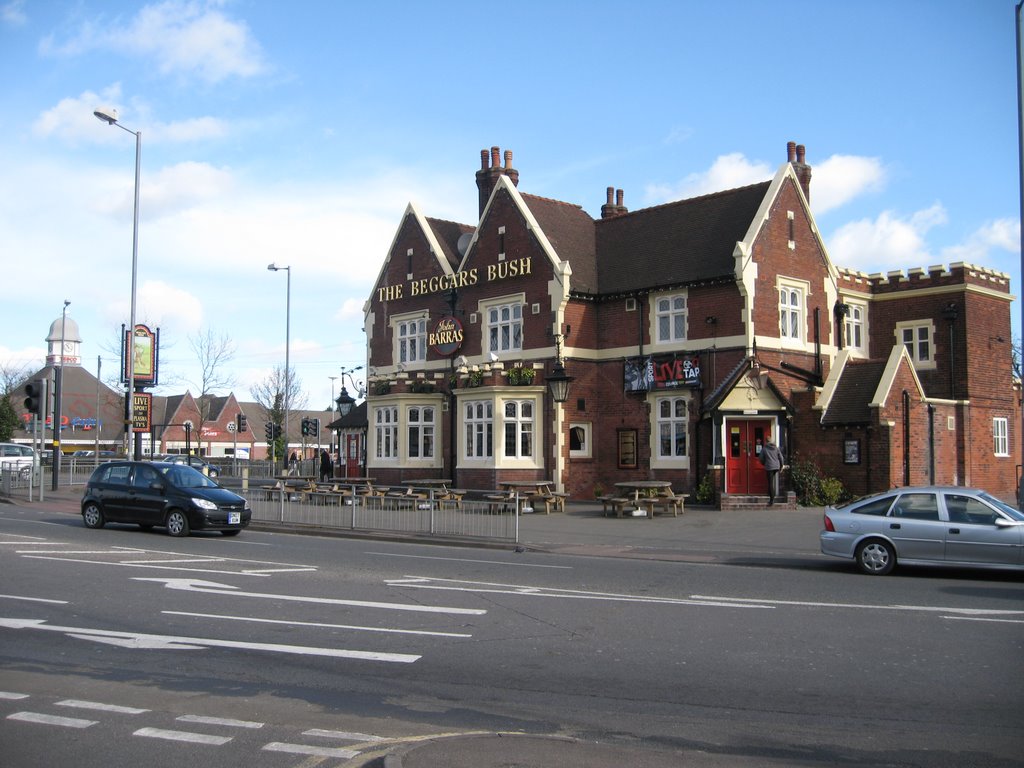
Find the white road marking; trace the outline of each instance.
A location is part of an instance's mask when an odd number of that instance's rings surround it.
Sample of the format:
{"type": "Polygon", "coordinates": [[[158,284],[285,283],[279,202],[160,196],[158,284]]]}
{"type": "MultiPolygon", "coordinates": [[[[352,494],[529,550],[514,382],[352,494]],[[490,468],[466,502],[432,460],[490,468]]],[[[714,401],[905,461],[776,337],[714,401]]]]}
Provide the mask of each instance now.
{"type": "Polygon", "coordinates": [[[37,559],[106,566],[147,569],[171,570],[195,573],[207,573],[223,575],[244,575],[259,576],[264,575],[259,573],[247,573],[243,571],[179,567],[164,565],[154,565],[142,563],[130,563],[114,562],[46,556],[23,555],[28,559],[37,559]]]}
{"type": "Polygon", "coordinates": [[[459,638],[471,638],[472,634],[419,630],[412,630],[314,622],[280,620],[212,614],[174,611],[162,611],[164,614],[237,621],[312,627],[388,633],[407,634],[459,638]]]}
{"type": "Polygon", "coordinates": [[[19,700],[29,698],[29,694],[24,694],[12,692],[0,691],[0,699],[5,700],[19,700]]]}
{"type": "Polygon", "coordinates": [[[95,702],[76,700],[64,700],[56,703],[56,706],[111,712],[114,713],[136,715],[149,712],[151,710],[95,702]]]}
{"type": "Polygon", "coordinates": [[[398,663],[412,663],[420,659],[420,655],[374,652],[329,648],[245,642],[205,638],[182,637],[111,631],[48,625],[45,620],[27,619],[0,619],[0,626],[15,629],[31,629],[61,632],[75,638],[126,646],[133,648],[175,650],[218,647],[349,659],[398,663]]]}
{"type": "Polygon", "coordinates": [[[360,742],[378,742],[387,740],[383,737],[363,733],[316,729],[311,729],[303,732],[304,736],[327,738],[360,742]]]}
{"type": "Polygon", "coordinates": [[[85,719],[63,717],[31,712],[19,712],[8,715],[7,719],[40,724],[83,729],[94,725],[99,721],[83,720],[85,719]]]}
{"type": "Polygon", "coordinates": [[[972,621],[979,621],[997,623],[1024,624],[1024,620],[1014,619],[985,618],[981,617],[963,616],[944,616],[943,618],[951,620],[972,621]]]}
{"type": "Polygon", "coordinates": [[[130,565],[142,563],[154,564],[177,563],[189,562],[194,563],[205,563],[224,562],[224,558],[207,557],[209,558],[197,557],[194,558],[188,557],[187,558],[151,560],[123,560],[118,562],[124,565],[130,565]]]}
{"type": "Polygon", "coordinates": [[[224,718],[219,718],[195,715],[184,715],[176,718],[177,721],[201,724],[218,725],[229,727],[243,728],[248,729],[261,729],[265,723],[224,718]]]}
{"type": "Polygon", "coordinates": [[[360,752],[348,749],[340,748],[315,747],[314,746],[277,742],[271,742],[261,748],[266,751],[270,751],[287,753],[347,759],[358,756],[360,752]]]}
{"type": "Polygon", "coordinates": [[[827,608],[882,610],[921,612],[946,613],[968,616],[1024,616],[1024,611],[1018,610],[967,608],[960,608],[937,606],[911,605],[888,605],[822,602],[818,601],[790,601],[755,598],[740,598],[692,595],[692,599],[703,600],[712,600],[745,604],[754,603],[764,605],[827,608]]]}
{"type": "Polygon", "coordinates": [[[428,556],[381,552],[370,551],[365,554],[371,555],[388,557],[431,560],[450,561],[462,563],[478,563],[482,564],[506,566],[536,568],[557,569],[572,570],[573,566],[552,565],[548,564],[518,563],[496,560],[491,560],[469,559],[448,557],[428,556]]]}
{"type": "Polygon", "coordinates": [[[0,599],[7,599],[54,604],[66,605],[69,602],[62,600],[49,599],[12,595],[0,595],[0,599]]]}
{"type": "Polygon", "coordinates": [[[675,605],[693,605],[707,607],[755,608],[773,608],[769,605],[724,601],[712,599],[675,598],[634,595],[622,593],[610,593],[508,584],[457,580],[428,577],[407,576],[401,579],[386,580],[387,585],[394,587],[477,593],[502,594],[521,596],[603,601],[609,601],[675,605]]]}
{"type": "Polygon", "coordinates": [[[233,737],[227,737],[154,728],[143,728],[135,731],[133,735],[145,737],[187,742],[197,744],[220,746],[231,741],[233,737]]]}
{"type": "Polygon", "coordinates": [[[274,573],[291,573],[316,571],[317,567],[307,566],[301,567],[282,568],[266,569],[243,569],[241,573],[253,575],[266,575],[274,573]]]}
{"type": "Polygon", "coordinates": [[[247,592],[238,591],[234,586],[199,580],[134,577],[134,580],[159,582],[170,589],[199,592],[207,594],[219,594],[237,597],[245,597],[294,602],[333,605],[344,605],[357,607],[432,613],[440,613],[462,615],[485,615],[487,610],[423,605],[355,600],[336,598],[322,598],[306,596],[247,592]]]}

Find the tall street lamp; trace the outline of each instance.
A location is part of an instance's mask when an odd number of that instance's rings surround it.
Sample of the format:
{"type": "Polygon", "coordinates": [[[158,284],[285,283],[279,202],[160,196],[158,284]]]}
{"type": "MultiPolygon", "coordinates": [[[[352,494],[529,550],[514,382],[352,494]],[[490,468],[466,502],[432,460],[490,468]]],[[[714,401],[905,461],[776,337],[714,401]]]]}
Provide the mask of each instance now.
{"type": "Polygon", "coordinates": [[[134,419],[135,361],[135,342],[138,242],[141,145],[141,131],[132,131],[121,124],[118,120],[118,111],[114,108],[101,107],[94,110],[94,114],[99,120],[118,127],[135,136],[136,140],[133,234],[129,331],[129,339],[127,352],[129,376],[125,410],[125,432],[133,441],[133,459],[141,460],[141,434],[135,434],[133,429],[134,419]]]}
{"type": "MultiPolygon", "coordinates": [[[[335,401],[335,387],[334,383],[338,376],[327,376],[331,381],[332,390],[331,401],[331,421],[334,422],[334,416],[337,407],[335,401]]],[[[334,455],[334,431],[331,429],[330,440],[330,453],[334,455]]]]}
{"type": "Polygon", "coordinates": [[[286,295],[286,350],[285,373],[284,412],[284,444],[285,462],[287,462],[289,437],[290,383],[290,266],[277,266],[275,262],[267,266],[268,271],[279,271],[283,270],[287,272],[286,295]]]}
{"type": "Polygon", "coordinates": [[[71,302],[68,300],[64,300],[62,312],[59,367],[55,369],[55,390],[54,397],[55,407],[53,415],[53,431],[52,482],[51,486],[52,490],[57,490],[59,486],[59,477],[62,451],[60,447],[61,427],[62,419],[63,375],[64,359],[66,311],[71,302]]]}

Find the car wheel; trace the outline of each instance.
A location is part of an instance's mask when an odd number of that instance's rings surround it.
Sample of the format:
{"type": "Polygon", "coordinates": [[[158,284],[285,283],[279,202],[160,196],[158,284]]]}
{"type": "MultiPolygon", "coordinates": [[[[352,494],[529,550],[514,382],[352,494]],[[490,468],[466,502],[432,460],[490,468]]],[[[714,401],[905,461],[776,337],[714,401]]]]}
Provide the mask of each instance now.
{"type": "Polygon", "coordinates": [[[222,535],[230,537],[236,536],[242,531],[235,529],[233,530],[226,530],[222,531],[222,535]]]}
{"type": "Polygon", "coordinates": [[[90,502],[83,509],[82,514],[84,523],[87,528],[96,529],[102,528],[105,524],[105,518],[103,512],[97,504],[90,502]]]}
{"type": "Polygon", "coordinates": [[[870,540],[860,544],[856,551],[856,561],[861,572],[871,575],[885,575],[890,573],[896,565],[896,552],[892,545],[882,540],[870,540]]]}
{"type": "Polygon", "coordinates": [[[178,537],[184,537],[189,535],[190,529],[188,519],[184,512],[177,510],[173,510],[168,513],[166,523],[167,531],[171,536],[178,537]]]}

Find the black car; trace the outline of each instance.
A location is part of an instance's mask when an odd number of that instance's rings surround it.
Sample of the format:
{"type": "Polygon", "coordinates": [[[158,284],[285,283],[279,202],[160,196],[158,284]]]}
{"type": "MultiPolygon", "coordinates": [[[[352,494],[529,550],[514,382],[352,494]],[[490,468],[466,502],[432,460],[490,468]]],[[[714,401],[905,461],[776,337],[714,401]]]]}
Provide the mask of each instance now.
{"type": "Polygon", "coordinates": [[[81,505],[84,524],[90,528],[101,528],[108,522],[136,524],[145,529],[163,525],[171,536],[188,536],[191,530],[217,530],[228,536],[236,535],[251,522],[251,510],[246,499],[224,488],[206,476],[187,465],[165,462],[114,461],[103,464],[92,473],[85,490],[81,505]]]}
{"type": "Polygon", "coordinates": [[[205,474],[212,478],[217,478],[220,473],[220,469],[216,466],[205,461],[200,457],[192,455],[169,455],[161,460],[168,462],[188,465],[205,474]]]}

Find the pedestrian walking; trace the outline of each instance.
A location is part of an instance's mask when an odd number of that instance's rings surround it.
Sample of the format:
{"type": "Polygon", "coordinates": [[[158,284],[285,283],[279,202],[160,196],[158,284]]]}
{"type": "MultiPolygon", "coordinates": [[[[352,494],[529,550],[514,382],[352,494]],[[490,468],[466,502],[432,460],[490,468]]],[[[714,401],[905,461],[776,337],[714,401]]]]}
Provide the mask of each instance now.
{"type": "Polygon", "coordinates": [[[293,475],[297,474],[298,468],[298,457],[295,451],[293,451],[290,456],[288,460],[288,474],[293,475]]]}
{"type": "Polygon", "coordinates": [[[767,473],[769,500],[769,506],[773,505],[778,491],[778,478],[779,472],[784,463],[784,457],[780,448],[768,438],[762,447],[759,458],[767,473]]]}
{"type": "Polygon", "coordinates": [[[321,449],[320,456],[320,469],[319,474],[320,478],[320,482],[328,482],[333,476],[333,463],[330,455],[326,449],[321,449]]]}

